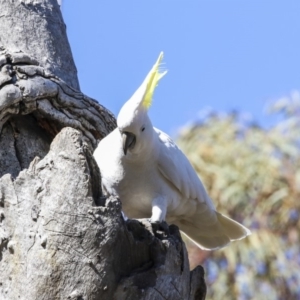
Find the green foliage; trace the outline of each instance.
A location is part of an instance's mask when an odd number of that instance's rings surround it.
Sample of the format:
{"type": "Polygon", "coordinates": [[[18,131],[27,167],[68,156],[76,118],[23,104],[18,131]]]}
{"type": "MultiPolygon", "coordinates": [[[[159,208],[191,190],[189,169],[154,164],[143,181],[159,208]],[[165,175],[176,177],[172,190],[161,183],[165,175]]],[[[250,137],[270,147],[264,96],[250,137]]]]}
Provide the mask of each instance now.
{"type": "Polygon", "coordinates": [[[202,263],[206,266],[208,289],[208,299],[300,299],[300,256],[299,235],[300,223],[299,219],[300,209],[300,154],[299,150],[300,140],[300,98],[298,93],[294,93],[290,98],[282,99],[275,103],[269,108],[269,112],[278,114],[280,119],[278,124],[267,130],[253,124],[248,124],[237,113],[223,116],[210,114],[203,122],[183,129],[178,139],[179,146],[186,154],[205,185],[218,210],[240,222],[252,230],[252,235],[243,241],[235,242],[224,249],[203,254],[190,243],[188,245],[192,260],[191,264],[202,263]],[[198,258],[208,256],[203,262],[198,258]]]}

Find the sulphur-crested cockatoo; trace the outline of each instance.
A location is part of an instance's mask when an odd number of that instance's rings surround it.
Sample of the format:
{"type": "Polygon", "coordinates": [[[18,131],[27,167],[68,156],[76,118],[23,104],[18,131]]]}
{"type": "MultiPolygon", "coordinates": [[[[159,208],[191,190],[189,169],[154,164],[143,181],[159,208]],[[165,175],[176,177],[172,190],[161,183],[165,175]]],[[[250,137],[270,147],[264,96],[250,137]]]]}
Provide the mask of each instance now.
{"type": "Polygon", "coordinates": [[[124,104],[117,118],[117,128],[102,140],[95,151],[94,156],[100,168],[104,193],[117,196],[121,200],[123,210],[129,218],[151,218],[151,222],[160,222],[165,220],[169,223],[174,224],[200,247],[204,249],[216,249],[227,245],[230,241],[242,239],[250,234],[249,230],[237,222],[217,212],[201,181],[186,157],[168,135],[153,126],[148,115],[148,110],[151,103],[154,90],[160,80],[167,72],[160,72],[159,67],[163,56],[161,52],[157,61],[141,85],[131,98],[124,104]]]}

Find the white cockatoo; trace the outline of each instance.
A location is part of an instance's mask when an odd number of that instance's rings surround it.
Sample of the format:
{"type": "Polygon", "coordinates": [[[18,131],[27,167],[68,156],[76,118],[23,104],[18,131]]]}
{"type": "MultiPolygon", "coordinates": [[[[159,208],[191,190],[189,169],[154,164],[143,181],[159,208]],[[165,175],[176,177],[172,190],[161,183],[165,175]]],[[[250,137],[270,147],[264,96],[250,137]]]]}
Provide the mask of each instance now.
{"type": "Polygon", "coordinates": [[[153,126],[148,115],[148,111],[155,88],[166,72],[160,72],[159,67],[163,56],[161,52],[158,59],[139,88],[129,100],[123,105],[117,118],[117,128],[103,139],[93,154],[101,171],[103,192],[107,195],[115,195],[121,200],[124,213],[130,218],[151,218],[151,222],[161,222],[165,220],[170,224],[174,224],[201,248],[210,250],[226,246],[230,241],[242,239],[250,234],[249,230],[237,222],[217,212],[201,181],[186,157],[168,135],[153,126]]]}

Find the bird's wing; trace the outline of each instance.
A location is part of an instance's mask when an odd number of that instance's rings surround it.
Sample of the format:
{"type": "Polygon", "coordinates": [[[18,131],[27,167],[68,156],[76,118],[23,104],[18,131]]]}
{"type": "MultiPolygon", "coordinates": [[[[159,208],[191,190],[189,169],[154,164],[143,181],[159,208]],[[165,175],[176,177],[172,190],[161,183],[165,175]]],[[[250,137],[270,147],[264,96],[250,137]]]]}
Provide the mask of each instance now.
{"type": "Polygon", "coordinates": [[[160,142],[160,152],[158,160],[158,166],[161,173],[183,196],[185,200],[195,199],[198,204],[195,208],[191,206],[192,201],[189,201],[185,204],[189,211],[194,209],[194,213],[187,218],[181,215],[181,218],[175,218],[172,222],[176,225],[189,237],[203,249],[216,249],[225,246],[231,241],[241,239],[250,234],[250,232],[247,228],[235,221],[215,211],[214,206],[203,185],[187,158],[175,144],[169,136],[162,132],[155,129],[158,134],[160,142]]]}
{"type": "Polygon", "coordinates": [[[156,133],[157,132],[160,144],[160,150],[158,160],[158,166],[159,170],[164,177],[182,194],[185,199],[196,199],[200,202],[205,203],[214,210],[214,206],[197,174],[186,157],[169,136],[163,132],[155,128],[156,133]]]}

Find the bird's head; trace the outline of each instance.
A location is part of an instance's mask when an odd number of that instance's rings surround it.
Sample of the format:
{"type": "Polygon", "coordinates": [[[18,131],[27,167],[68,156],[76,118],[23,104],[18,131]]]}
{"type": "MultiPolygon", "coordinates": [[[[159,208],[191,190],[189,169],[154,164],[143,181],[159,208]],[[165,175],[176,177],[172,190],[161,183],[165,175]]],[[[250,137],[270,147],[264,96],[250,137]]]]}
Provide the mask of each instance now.
{"type": "Polygon", "coordinates": [[[152,101],[153,94],[158,82],[166,73],[166,71],[160,72],[159,68],[164,54],[161,52],[156,62],[141,85],[129,100],[124,104],[119,113],[117,120],[117,125],[122,137],[123,149],[125,156],[129,150],[131,153],[138,153],[147,147],[152,139],[153,133],[153,127],[147,113],[152,101]]]}

